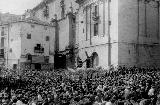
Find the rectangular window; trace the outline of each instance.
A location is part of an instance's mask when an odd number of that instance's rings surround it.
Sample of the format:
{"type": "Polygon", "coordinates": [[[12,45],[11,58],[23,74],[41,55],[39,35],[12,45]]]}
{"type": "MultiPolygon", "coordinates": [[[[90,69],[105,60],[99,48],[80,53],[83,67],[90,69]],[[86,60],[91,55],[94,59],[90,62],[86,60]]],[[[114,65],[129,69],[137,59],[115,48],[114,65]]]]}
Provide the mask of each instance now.
{"type": "Polygon", "coordinates": [[[86,7],[86,41],[88,38],[88,7],[86,7]]]}
{"type": "Polygon", "coordinates": [[[91,6],[87,6],[86,9],[86,40],[90,39],[89,38],[89,37],[91,30],[91,13],[90,15],[91,11],[91,6]]]}
{"type": "Polygon", "coordinates": [[[94,36],[97,36],[98,34],[98,23],[95,23],[94,26],[94,36]]]}
{"type": "Polygon", "coordinates": [[[99,16],[99,5],[94,5],[93,8],[93,14],[92,12],[93,18],[95,18],[99,16]]]}
{"type": "Polygon", "coordinates": [[[27,39],[31,39],[31,34],[27,34],[27,39]]]}
{"type": "Polygon", "coordinates": [[[96,4],[95,9],[95,16],[98,16],[98,6],[96,4]]]}
{"type": "Polygon", "coordinates": [[[3,55],[4,55],[4,49],[0,49],[0,54],[3,55]]]}
{"type": "Polygon", "coordinates": [[[4,58],[4,49],[0,49],[0,57],[3,58],[4,58]]]}
{"type": "Polygon", "coordinates": [[[76,22],[76,18],[74,17],[73,16],[72,20],[75,25],[76,22]]]}
{"type": "Polygon", "coordinates": [[[1,34],[1,36],[4,36],[4,27],[2,27],[1,34]]]}
{"type": "Polygon", "coordinates": [[[49,41],[49,36],[46,36],[46,41],[49,41]]]}
{"type": "Polygon", "coordinates": [[[1,46],[3,49],[4,45],[4,40],[5,40],[3,36],[1,39],[1,46]]]}

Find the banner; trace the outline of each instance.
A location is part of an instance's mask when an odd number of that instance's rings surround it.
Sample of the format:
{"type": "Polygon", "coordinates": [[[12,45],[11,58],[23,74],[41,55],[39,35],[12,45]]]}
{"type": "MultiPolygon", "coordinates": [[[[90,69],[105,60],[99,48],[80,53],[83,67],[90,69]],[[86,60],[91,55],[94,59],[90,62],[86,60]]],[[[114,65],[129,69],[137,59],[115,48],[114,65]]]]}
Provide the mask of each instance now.
{"type": "Polygon", "coordinates": [[[32,63],[44,63],[45,61],[44,56],[32,56],[32,63]]]}

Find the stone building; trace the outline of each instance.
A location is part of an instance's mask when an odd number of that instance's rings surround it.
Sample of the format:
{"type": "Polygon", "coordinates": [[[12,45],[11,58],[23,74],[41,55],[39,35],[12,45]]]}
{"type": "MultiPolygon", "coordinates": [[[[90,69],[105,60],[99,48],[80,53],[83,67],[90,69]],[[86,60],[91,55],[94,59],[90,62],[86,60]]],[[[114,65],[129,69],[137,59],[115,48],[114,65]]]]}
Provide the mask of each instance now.
{"type": "Polygon", "coordinates": [[[76,0],[43,0],[43,1],[31,10],[27,11],[26,16],[27,17],[35,17],[42,21],[50,23],[54,23],[56,25],[55,28],[55,41],[56,39],[55,48],[55,68],[62,68],[71,67],[73,68],[75,64],[75,56],[74,52],[76,39],[75,32],[76,26],[75,28],[76,23],[76,19],[75,15],[77,11],[78,7],[78,4],[74,1],[76,0]]]}
{"type": "Polygon", "coordinates": [[[21,20],[4,23],[0,25],[0,61],[1,65],[5,65],[8,68],[18,69],[19,68],[35,69],[39,69],[48,70],[51,66],[53,69],[54,61],[54,52],[55,30],[54,25],[49,24],[33,18],[29,18],[27,19],[23,19],[21,20]]]}
{"type": "MultiPolygon", "coordinates": [[[[159,11],[159,0],[75,0],[43,0],[42,2],[32,9],[27,11],[24,15],[26,19],[29,18],[35,18],[43,23],[47,24],[49,23],[54,25],[54,28],[50,34],[51,35],[55,36],[55,41],[50,42],[50,48],[55,49],[51,51],[54,56],[54,64],[55,68],[64,68],[69,67],[73,68],[77,66],[78,67],[83,67],[87,68],[96,67],[100,67],[107,68],[111,66],[123,65],[130,66],[154,66],[159,67],[160,63],[160,31],[159,23],[160,18],[159,11]]],[[[40,34],[43,29],[40,30],[35,31],[40,34]]]]}
{"type": "Polygon", "coordinates": [[[117,66],[117,65],[136,66],[153,66],[160,67],[160,41],[159,36],[160,38],[159,17],[160,19],[159,10],[159,0],[151,1],[153,0],[75,0],[79,5],[79,10],[77,16],[76,32],[77,40],[76,44],[78,44],[79,48],[77,59],[78,61],[83,62],[83,67],[95,67],[100,66],[106,68],[112,65],[117,66]]]}

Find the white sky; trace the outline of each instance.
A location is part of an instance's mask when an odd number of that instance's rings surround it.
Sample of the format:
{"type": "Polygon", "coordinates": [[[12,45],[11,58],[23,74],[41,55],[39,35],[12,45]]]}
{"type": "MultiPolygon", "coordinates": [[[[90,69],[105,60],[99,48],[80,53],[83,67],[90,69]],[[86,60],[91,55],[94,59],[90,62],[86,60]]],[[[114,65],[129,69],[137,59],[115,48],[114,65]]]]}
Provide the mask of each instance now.
{"type": "Polygon", "coordinates": [[[6,13],[7,12],[14,14],[20,15],[24,13],[26,11],[24,10],[31,9],[42,1],[43,0],[0,0],[0,12],[6,13]]]}

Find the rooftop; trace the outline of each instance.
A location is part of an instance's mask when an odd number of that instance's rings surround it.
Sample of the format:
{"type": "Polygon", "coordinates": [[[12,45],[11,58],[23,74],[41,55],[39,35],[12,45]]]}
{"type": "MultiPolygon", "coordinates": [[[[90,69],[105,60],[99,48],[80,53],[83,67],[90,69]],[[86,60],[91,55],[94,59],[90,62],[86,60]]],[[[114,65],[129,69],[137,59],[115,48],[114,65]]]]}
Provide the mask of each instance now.
{"type": "Polygon", "coordinates": [[[24,19],[22,18],[18,20],[7,22],[1,22],[0,25],[6,25],[14,23],[22,22],[29,23],[37,24],[46,26],[50,26],[53,27],[54,25],[50,23],[46,22],[44,22],[35,17],[31,17],[24,19]]]}
{"type": "Polygon", "coordinates": [[[50,4],[48,3],[55,1],[53,0],[44,0],[41,2],[31,10],[34,11],[35,11],[41,8],[43,8],[46,4],[50,4]]]}

